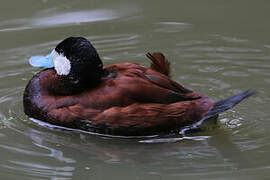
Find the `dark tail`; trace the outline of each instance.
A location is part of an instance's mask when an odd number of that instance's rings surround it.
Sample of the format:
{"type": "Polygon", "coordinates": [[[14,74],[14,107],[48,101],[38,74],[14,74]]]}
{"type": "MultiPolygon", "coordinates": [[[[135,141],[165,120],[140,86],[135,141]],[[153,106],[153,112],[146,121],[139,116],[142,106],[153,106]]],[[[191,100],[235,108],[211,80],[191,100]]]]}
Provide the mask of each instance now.
{"type": "Polygon", "coordinates": [[[186,128],[181,131],[182,135],[183,134],[188,131],[188,132],[192,131],[196,131],[200,129],[200,125],[206,120],[216,116],[221,113],[232,108],[246,98],[247,98],[252,95],[256,93],[255,92],[250,90],[248,90],[234,96],[218,101],[207,114],[205,114],[201,120],[193,125],[186,128]]]}
{"type": "Polygon", "coordinates": [[[247,98],[255,93],[256,92],[248,90],[231,97],[221,100],[217,102],[216,103],[212,109],[201,119],[204,120],[205,120],[215,116],[232,108],[246,98],[247,98]]]}

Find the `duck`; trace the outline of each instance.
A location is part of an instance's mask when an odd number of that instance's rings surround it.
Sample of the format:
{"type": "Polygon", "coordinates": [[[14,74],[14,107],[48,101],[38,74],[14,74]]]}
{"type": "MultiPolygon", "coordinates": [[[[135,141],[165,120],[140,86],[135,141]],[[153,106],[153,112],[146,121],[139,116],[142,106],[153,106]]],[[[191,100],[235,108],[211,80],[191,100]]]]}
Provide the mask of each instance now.
{"type": "Polygon", "coordinates": [[[23,99],[24,112],[29,117],[55,125],[75,129],[103,134],[127,136],[144,136],[174,132],[178,132],[185,127],[189,127],[189,129],[197,129],[202,122],[211,118],[217,119],[219,114],[233,107],[244,99],[254,94],[254,91],[248,90],[228,98],[218,101],[216,101],[175,81],[170,78],[170,63],[163,54],[159,52],[145,54],[151,63],[150,67],[143,66],[136,63],[128,62],[104,65],[97,51],[91,43],[85,37],[68,37],[59,43],[48,56],[32,56],[29,61],[32,66],[43,68],[41,71],[34,75],[27,85],[24,92],[23,99]]]}

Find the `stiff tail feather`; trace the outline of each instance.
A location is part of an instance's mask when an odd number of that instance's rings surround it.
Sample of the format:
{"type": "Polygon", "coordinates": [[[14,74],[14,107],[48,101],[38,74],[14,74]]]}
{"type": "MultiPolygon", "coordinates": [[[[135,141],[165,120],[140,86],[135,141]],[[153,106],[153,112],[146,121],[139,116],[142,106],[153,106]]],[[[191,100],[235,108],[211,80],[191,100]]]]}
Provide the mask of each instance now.
{"type": "Polygon", "coordinates": [[[221,100],[217,102],[216,103],[209,112],[204,115],[200,121],[188,127],[184,128],[181,132],[181,134],[185,134],[187,132],[200,130],[200,125],[206,120],[214,117],[223,112],[232,108],[243,100],[255,94],[255,92],[250,90],[247,90],[231,97],[221,100]]]}
{"type": "Polygon", "coordinates": [[[162,53],[157,52],[152,54],[151,53],[147,53],[146,55],[151,61],[151,69],[152,69],[165,75],[170,77],[170,64],[169,62],[162,53]]]}

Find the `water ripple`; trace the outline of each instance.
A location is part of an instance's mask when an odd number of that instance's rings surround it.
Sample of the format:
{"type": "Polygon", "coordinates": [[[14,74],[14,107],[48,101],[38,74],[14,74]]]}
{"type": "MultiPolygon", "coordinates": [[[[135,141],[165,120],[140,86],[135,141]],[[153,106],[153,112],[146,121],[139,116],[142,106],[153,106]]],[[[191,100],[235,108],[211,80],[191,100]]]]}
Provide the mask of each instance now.
{"type": "Polygon", "coordinates": [[[53,27],[66,26],[74,24],[89,23],[96,22],[107,21],[120,18],[120,16],[126,16],[128,12],[128,14],[132,13],[133,10],[131,8],[131,12],[126,9],[120,13],[116,10],[108,9],[99,9],[86,11],[82,11],[64,12],[59,13],[57,9],[53,9],[52,13],[47,11],[43,12],[41,12],[35,16],[37,17],[31,18],[24,18],[11,20],[4,22],[0,22],[0,32],[3,32],[18,31],[36,28],[53,27]]]}
{"type": "MultiPolygon", "coordinates": [[[[31,45],[20,45],[21,47],[0,50],[0,78],[1,82],[0,95],[0,137],[1,141],[0,148],[2,159],[0,165],[3,172],[20,176],[30,176],[37,179],[70,179],[79,177],[84,170],[90,169],[97,173],[98,178],[113,167],[123,173],[123,168],[134,169],[134,177],[147,174],[156,175],[167,175],[173,178],[182,176],[188,178],[194,176],[207,179],[212,175],[215,180],[218,174],[226,179],[226,175],[236,171],[238,167],[247,169],[239,173],[257,173],[264,169],[269,170],[268,162],[263,161],[267,156],[269,143],[269,138],[263,138],[267,133],[269,114],[266,109],[269,105],[269,86],[270,82],[269,63],[269,45],[256,44],[249,39],[219,35],[211,35],[197,32],[197,24],[177,22],[179,19],[165,19],[161,22],[144,18],[147,23],[141,24],[136,17],[144,17],[144,13],[128,18],[130,7],[117,9],[108,9],[104,8],[95,10],[61,11],[57,8],[39,13],[29,18],[22,18],[4,22],[0,22],[0,33],[16,37],[21,30],[34,29],[37,37],[41,29],[45,29],[46,36],[53,35],[45,28],[50,28],[56,34],[53,40],[39,39],[32,41],[25,39],[21,42],[30,41],[31,45]],[[102,137],[81,132],[61,130],[46,126],[40,126],[32,122],[24,115],[22,101],[23,90],[27,82],[36,71],[27,65],[27,60],[30,56],[39,54],[44,55],[51,51],[60,40],[63,34],[72,34],[79,24],[92,24],[84,27],[89,33],[83,33],[95,46],[107,64],[123,61],[137,61],[149,65],[143,54],[146,50],[161,50],[167,54],[172,65],[174,79],[184,81],[186,85],[197,91],[201,91],[213,98],[218,99],[227,97],[246,88],[256,88],[261,89],[259,95],[238,106],[236,111],[228,111],[221,119],[221,128],[217,128],[188,137],[177,135],[162,138],[156,137],[138,138],[134,140],[115,137],[102,137]],[[93,22],[106,22],[104,26],[99,26],[107,30],[92,32],[93,22]],[[259,164],[247,162],[247,160],[254,160],[255,156],[259,164]],[[248,169],[242,164],[253,167],[248,169]],[[72,30],[66,31],[68,25],[72,30]],[[80,173],[74,176],[75,170],[80,173]]],[[[84,29],[79,29],[80,34],[84,29]]]]}
{"type": "Polygon", "coordinates": [[[191,24],[180,22],[161,22],[156,24],[161,27],[156,28],[155,31],[156,32],[171,33],[175,33],[183,31],[191,27],[191,24]]]}
{"type": "Polygon", "coordinates": [[[44,178],[50,178],[54,179],[54,177],[59,177],[56,179],[63,179],[68,177],[72,177],[74,169],[74,167],[67,166],[63,167],[51,166],[45,166],[47,165],[32,162],[28,162],[15,160],[10,160],[8,165],[2,165],[2,168],[5,168],[9,170],[16,171],[16,173],[24,174],[30,176],[34,176],[39,178],[43,177],[44,178]]]}

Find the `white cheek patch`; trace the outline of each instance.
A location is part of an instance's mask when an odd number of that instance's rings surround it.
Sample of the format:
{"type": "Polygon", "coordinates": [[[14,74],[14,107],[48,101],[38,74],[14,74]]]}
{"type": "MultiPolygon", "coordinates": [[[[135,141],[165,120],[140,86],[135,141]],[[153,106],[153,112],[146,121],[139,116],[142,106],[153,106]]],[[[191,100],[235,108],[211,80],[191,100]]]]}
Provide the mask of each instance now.
{"type": "Polygon", "coordinates": [[[71,65],[69,60],[64,56],[62,55],[64,54],[59,54],[54,50],[53,50],[52,54],[53,64],[54,62],[54,67],[58,75],[68,75],[70,73],[71,65]]]}

